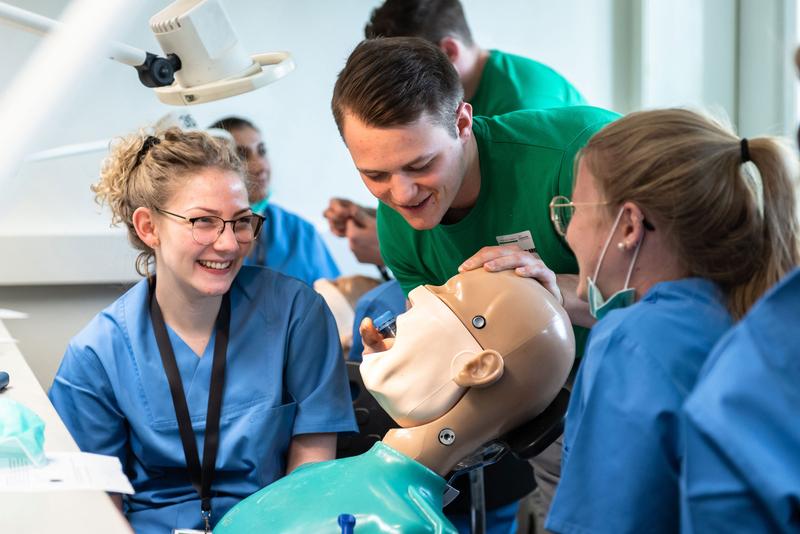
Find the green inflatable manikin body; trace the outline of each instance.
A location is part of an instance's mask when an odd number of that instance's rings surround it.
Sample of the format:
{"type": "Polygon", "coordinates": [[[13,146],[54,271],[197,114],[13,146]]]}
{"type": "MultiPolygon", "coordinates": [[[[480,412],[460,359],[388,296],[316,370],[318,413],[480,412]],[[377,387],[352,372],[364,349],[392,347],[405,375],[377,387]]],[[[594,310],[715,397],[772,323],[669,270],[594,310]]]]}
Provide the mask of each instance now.
{"type": "Polygon", "coordinates": [[[354,534],[400,533],[407,534],[428,533],[457,534],[457,531],[442,513],[442,498],[446,485],[445,480],[433,471],[379,441],[367,453],[357,456],[301,466],[289,475],[260,490],[234,506],[219,522],[214,529],[214,534],[289,533],[337,534],[343,532],[337,521],[341,514],[350,514],[356,518],[354,534]]]}

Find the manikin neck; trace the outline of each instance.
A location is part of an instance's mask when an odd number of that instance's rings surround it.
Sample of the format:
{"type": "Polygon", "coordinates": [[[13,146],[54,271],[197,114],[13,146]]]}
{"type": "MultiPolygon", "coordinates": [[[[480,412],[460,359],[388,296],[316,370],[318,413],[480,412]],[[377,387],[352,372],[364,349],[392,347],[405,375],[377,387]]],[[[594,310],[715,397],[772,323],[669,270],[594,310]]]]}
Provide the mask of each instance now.
{"type": "Polygon", "coordinates": [[[483,445],[483,438],[484,431],[478,432],[461,427],[453,428],[457,425],[448,425],[446,417],[421,426],[408,428],[398,428],[389,430],[382,441],[395,450],[424,465],[441,476],[448,474],[458,462],[467,457],[483,445]],[[445,445],[440,440],[440,434],[446,429],[450,429],[455,435],[455,439],[451,445],[445,445]]]}

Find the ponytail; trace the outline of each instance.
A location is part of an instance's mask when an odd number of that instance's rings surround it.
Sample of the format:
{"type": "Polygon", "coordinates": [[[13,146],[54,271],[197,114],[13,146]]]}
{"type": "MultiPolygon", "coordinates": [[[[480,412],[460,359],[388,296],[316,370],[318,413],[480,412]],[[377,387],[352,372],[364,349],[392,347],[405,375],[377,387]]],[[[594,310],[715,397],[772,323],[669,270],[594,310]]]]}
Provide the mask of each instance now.
{"type": "Polygon", "coordinates": [[[736,317],[741,317],[755,301],[794,267],[800,263],[800,226],[798,222],[797,183],[800,172],[797,158],[785,142],[775,138],[763,137],[747,141],[751,163],[744,163],[740,171],[745,181],[756,185],[753,189],[754,201],[759,208],[760,227],[759,238],[754,244],[760,245],[755,270],[751,278],[731,287],[728,294],[731,310],[736,317]]]}

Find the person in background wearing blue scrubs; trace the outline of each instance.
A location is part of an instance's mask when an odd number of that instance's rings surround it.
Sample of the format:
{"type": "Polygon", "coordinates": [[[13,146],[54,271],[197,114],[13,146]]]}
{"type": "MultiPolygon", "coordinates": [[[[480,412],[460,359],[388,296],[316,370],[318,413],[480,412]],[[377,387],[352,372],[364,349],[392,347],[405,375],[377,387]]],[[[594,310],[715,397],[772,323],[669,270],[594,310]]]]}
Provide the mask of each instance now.
{"type": "Polygon", "coordinates": [[[590,310],[596,319],[573,389],[566,420],[561,480],[545,527],[554,532],[678,532],[679,526],[679,477],[682,458],[681,408],[713,346],[765,291],[790,270],[797,257],[795,225],[788,224],[796,215],[792,184],[796,177],[789,150],[772,138],[741,139],[716,122],[688,110],[670,109],[633,113],[605,127],[590,140],[577,158],[577,174],[572,200],[556,196],[551,204],[551,218],[577,256],[580,273],[578,295],[589,302],[590,310]]]}
{"type": "Polygon", "coordinates": [[[170,129],[151,136],[132,135],[115,144],[93,189],[99,202],[110,205],[114,222],[125,224],[132,245],[141,251],[136,269],[146,277],[98,315],[69,343],[49,396],[82,451],[118,456],[136,492],[122,502],[128,520],[137,533],[168,533],[175,529],[209,529],[237,502],[304,463],[334,458],[337,432],[356,430],[335,322],[321,298],[304,283],[265,268],[242,266],[258,235],[262,218],[249,208],[244,169],[231,144],[203,133],[170,129]]]}
{"type": "Polygon", "coordinates": [[[267,150],[260,133],[254,124],[245,119],[237,117],[226,117],[212,124],[210,128],[224,129],[232,135],[241,159],[246,163],[248,175],[248,196],[253,212],[264,216],[264,222],[261,233],[245,263],[247,265],[260,265],[269,267],[279,272],[299,279],[310,285],[320,278],[336,279],[341,273],[323,240],[312,224],[299,216],[284,209],[270,201],[271,167],[267,154],[267,150]]]}
{"type": "Polygon", "coordinates": [[[762,299],[717,346],[709,357],[696,387],[684,405],[685,439],[685,455],[681,477],[681,531],[688,533],[724,532],[751,532],[796,533],[800,531],[800,425],[798,421],[800,390],[800,270],[796,269],[762,299]]]}

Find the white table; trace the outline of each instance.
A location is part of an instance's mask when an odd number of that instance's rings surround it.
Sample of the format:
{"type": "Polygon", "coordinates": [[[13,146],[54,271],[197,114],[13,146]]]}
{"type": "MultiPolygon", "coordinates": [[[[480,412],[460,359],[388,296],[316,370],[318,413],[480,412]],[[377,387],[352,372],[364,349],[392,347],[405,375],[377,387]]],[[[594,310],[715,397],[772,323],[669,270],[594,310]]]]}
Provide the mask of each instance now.
{"type": "MultiPolygon", "coordinates": [[[[0,493],[0,532],[21,534],[74,533],[128,533],[132,532],[127,522],[106,493],[99,491],[56,491],[37,493],[0,493]]],[[[66,451],[79,451],[78,447],[61,420],[16,345],[12,343],[0,343],[0,370],[10,374],[10,385],[0,396],[13,399],[24,404],[38,414],[45,422],[45,450],[49,452],[66,451]]],[[[0,339],[10,336],[0,320],[0,339]]]]}

